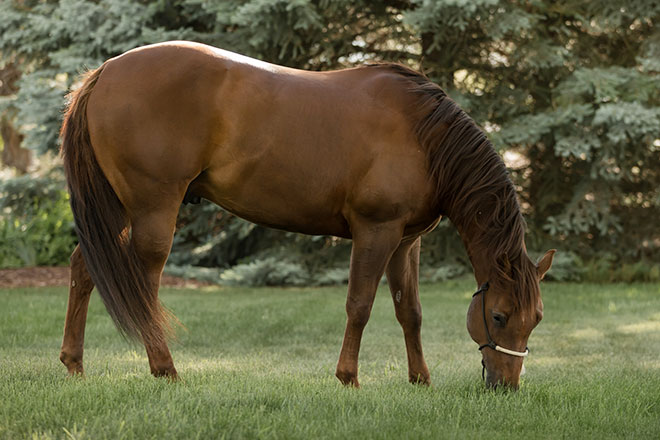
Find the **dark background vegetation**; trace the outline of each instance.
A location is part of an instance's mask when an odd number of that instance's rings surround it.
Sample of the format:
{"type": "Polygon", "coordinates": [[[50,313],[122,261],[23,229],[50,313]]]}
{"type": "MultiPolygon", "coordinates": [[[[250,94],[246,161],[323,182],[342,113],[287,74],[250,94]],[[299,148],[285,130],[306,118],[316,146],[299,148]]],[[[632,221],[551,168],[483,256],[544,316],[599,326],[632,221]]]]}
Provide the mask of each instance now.
{"type": "MultiPolygon", "coordinates": [[[[0,2],[0,109],[2,162],[0,189],[0,267],[65,264],[76,241],[58,157],[58,133],[66,91],[77,84],[79,73],[125,51],[141,45],[175,39],[199,41],[279,64],[311,70],[337,69],[371,61],[397,61],[422,71],[446,90],[485,130],[504,158],[516,185],[528,224],[527,246],[533,257],[550,247],[559,248],[551,276],[563,280],[660,280],[660,30],[655,26],[660,18],[660,3],[655,1],[571,0],[378,1],[318,0],[170,0],[148,1],[117,0],[7,1],[0,2]]],[[[232,284],[273,285],[331,284],[346,281],[350,242],[329,237],[311,237],[265,229],[243,221],[208,203],[182,208],[168,272],[232,284]]],[[[444,222],[423,240],[422,273],[425,281],[457,277],[470,269],[459,238],[449,222],[444,222]]]]}

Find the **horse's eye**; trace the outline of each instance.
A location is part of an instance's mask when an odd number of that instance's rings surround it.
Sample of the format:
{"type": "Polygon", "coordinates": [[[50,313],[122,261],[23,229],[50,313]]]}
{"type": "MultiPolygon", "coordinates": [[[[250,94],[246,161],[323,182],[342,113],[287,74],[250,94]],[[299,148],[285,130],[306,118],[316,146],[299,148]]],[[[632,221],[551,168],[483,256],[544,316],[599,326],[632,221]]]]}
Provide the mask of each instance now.
{"type": "Polygon", "coordinates": [[[506,323],[507,320],[505,316],[499,313],[493,313],[493,320],[496,326],[497,325],[499,327],[503,327],[507,324],[506,323]]]}

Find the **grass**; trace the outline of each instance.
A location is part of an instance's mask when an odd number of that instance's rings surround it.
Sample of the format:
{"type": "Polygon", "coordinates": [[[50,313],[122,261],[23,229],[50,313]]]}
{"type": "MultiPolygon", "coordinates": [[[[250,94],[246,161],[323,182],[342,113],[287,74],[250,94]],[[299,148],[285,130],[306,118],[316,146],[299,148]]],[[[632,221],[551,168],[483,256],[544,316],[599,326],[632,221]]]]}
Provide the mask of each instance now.
{"type": "Polygon", "coordinates": [[[363,342],[360,363],[361,390],[343,388],[333,376],[343,333],[345,288],[285,289],[164,289],[160,296],[188,328],[171,347],[182,380],[176,383],[151,378],[144,349],[125,343],[115,330],[95,293],[91,303],[86,334],[86,379],[68,379],[58,358],[67,294],[62,288],[0,290],[0,438],[128,438],[302,438],[552,438],[660,438],[660,284],[607,285],[585,284],[544,284],[545,319],[530,337],[531,352],[520,392],[486,392],[481,381],[480,355],[465,329],[465,315],[474,285],[468,281],[422,286],[424,313],[423,340],[434,384],[431,388],[409,385],[403,340],[386,287],[381,287],[363,342]]]}

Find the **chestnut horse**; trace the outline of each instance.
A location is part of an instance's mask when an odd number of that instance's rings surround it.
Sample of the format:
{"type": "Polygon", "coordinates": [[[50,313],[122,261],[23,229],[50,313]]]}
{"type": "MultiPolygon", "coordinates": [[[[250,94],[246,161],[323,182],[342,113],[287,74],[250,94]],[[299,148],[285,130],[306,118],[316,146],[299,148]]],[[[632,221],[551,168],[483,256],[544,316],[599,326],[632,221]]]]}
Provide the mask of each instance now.
{"type": "Polygon", "coordinates": [[[176,378],[177,374],[167,344],[172,316],[159,304],[158,293],[161,274],[171,246],[180,203],[202,197],[253,223],[300,233],[330,235],[352,239],[346,328],[335,376],[343,383],[357,386],[359,345],[382,273],[387,275],[397,318],[404,331],[410,382],[431,383],[420,340],[421,310],[418,292],[418,272],[421,235],[433,229],[443,215],[449,217],[463,238],[479,286],[488,282],[488,291],[481,289],[468,309],[468,331],[481,348],[488,385],[506,384],[517,388],[527,339],[543,314],[538,282],[551,265],[552,250],[536,265],[527,255],[524,243],[524,223],[515,192],[503,163],[481,130],[441,89],[419,73],[400,65],[382,64],[329,72],[309,72],[274,65],[204,45],[187,42],[171,42],[138,48],[110,60],[88,74],[82,86],[72,94],[62,129],[62,153],[79,243],[71,256],[71,281],[61,358],[71,374],[82,373],[84,328],[90,293],[95,285],[120,332],[145,344],[152,374],[176,378]]]}

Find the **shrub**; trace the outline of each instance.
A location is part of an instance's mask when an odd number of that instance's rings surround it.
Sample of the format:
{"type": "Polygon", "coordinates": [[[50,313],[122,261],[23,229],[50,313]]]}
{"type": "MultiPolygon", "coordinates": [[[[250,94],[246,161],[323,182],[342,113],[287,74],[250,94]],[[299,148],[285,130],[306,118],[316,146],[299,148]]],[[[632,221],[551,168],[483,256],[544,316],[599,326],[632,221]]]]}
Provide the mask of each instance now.
{"type": "Polygon", "coordinates": [[[311,278],[314,285],[322,286],[339,285],[348,283],[349,275],[349,268],[348,263],[345,267],[341,268],[330,268],[323,270],[319,270],[317,274],[313,275],[311,278]]]}
{"type": "Polygon", "coordinates": [[[271,257],[244,264],[240,264],[223,272],[221,276],[221,283],[231,285],[264,286],[301,286],[310,284],[309,274],[306,268],[299,263],[279,260],[273,257],[271,257]]]}
{"type": "Polygon", "coordinates": [[[217,268],[211,268],[186,265],[175,265],[169,264],[165,266],[164,273],[171,276],[174,276],[186,279],[192,279],[216,284],[220,284],[220,275],[222,274],[222,270],[217,268]]]}
{"type": "Polygon", "coordinates": [[[457,278],[467,273],[468,269],[466,266],[458,263],[441,263],[440,267],[436,269],[428,271],[423,271],[420,278],[425,282],[439,282],[457,278]]]}
{"type": "Polygon", "coordinates": [[[76,244],[72,213],[69,206],[68,195],[64,188],[62,172],[52,168],[46,170],[42,175],[38,173],[11,178],[0,183],[0,267],[4,268],[25,266],[54,265],[67,265],[69,257],[76,244]]]}

